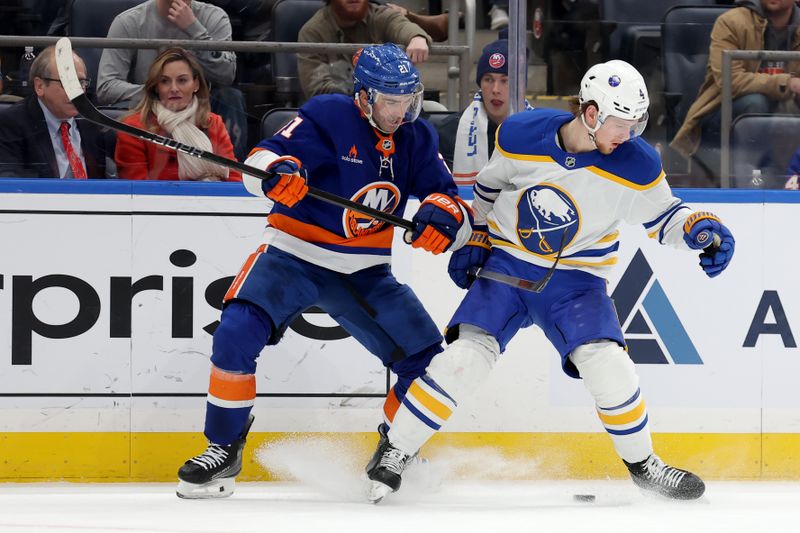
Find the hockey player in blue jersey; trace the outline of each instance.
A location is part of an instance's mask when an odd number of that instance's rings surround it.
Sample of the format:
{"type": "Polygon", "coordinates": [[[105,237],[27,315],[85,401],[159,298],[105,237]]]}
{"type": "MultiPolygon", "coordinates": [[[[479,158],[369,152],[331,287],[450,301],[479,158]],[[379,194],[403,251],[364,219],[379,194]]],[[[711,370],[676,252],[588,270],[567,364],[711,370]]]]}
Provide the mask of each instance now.
{"type": "Polygon", "coordinates": [[[727,267],[734,253],[734,238],[718,217],[708,212],[695,212],[671,194],[657,153],[639,136],[646,126],[649,101],[644,79],[630,64],[616,60],[592,66],[582,80],[576,115],[548,109],[526,111],[510,117],[499,127],[495,154],[478,175],[474,191],[475,232],[465,246],[452,252],[448,273],[458,286],[470,289],[449,323],[445,337],[450,345],[433,359],[425,374],[411,384],[384,443],[379,469],[373,475],[373,501],[399,488],[405,463],[445,422],[459,403],[475,391],[518,330],[536,324],[560,353],[564,373],[582,380],[595,400],[598,416],[637,487],[673,499],[699,499],[706,486],[697,475],[665,464],[653,451],[647,413],[634,364],[626,353],[624,336],[606,287],[605,273],[617,262],[619,223],[642,224],[652,239],[681,250],[700,250],[700,266],[710,278],[718,275],[727,267]],[[541,280],[556,262],[556,270],[541,292],[532,292],[480,276],[473,278],[474,267],[483,267],[485,276],[498,273],[519,280],[541,280]]]}
{"type": "MultiPolygon", "coordinates": [[[[472,233],[470,208],[458,198],[455,184],[439,153],[436,133],[426,121],[415,121],[421,108],[422,88],[417,70],[398,46],[387,44],[367,47],[354,58],[354,98],[343,95],[319,95],[300,108],[298,116],[272,137],[261,141],[245,162],[275,175],[267,182],[244,174],[246,190],[275,202],[269,216],[264,243],[247,260],[225,296],[221,321],[213,336],[212,365],[204,432],[209,442],[205,452],[188,460],[179,470],[178,496],[189,498],[229,497],[241,468],[244,442],[253,418],[250,413],[256,397],[256,360],[264,347],[278,343],[289,324],[310,306],[319,306],[398,376],[384,407],[386,423],[390,422],[410,383],[422,374],[435,354],[441,352],[441,333],[410,288],[396,281],[389,268],[394,227],[367,216],[307,196],[308,183],[317,188],[385,212],[402,214],[410,195],[423,199],[413,219],[417,229],[405,237],[414,247],[437,253],[463,245],[472,233]]],[[[383,442],[388,427],[381,423],[379,430],[383,442]]]]}

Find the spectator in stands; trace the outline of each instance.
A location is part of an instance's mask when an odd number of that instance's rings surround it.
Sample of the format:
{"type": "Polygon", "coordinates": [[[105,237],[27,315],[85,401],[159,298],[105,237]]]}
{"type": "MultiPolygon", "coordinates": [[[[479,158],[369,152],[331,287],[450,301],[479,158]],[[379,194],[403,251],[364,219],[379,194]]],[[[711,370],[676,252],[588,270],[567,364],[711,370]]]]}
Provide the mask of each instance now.
{"type": "MultiPolygon", "coordinates": [[[[696,99],[689,109],[685,121],[671,143],[672,147],[687,158],[693,156],[701,146],[719,146],[720,140],[721,70],[723,50],[800,50],[800,10],[793,0],[744,0],[737,2],[738,7],[732,8],[718,17],[712,30],[707,74],[696,99]]],[[[800,78],[794,76],[800,72],[800,62],[748,61],[732,61],[732,75],[733,117],[746,113],[799,112],[798,100],[800,93],[800,78]]]]}
{"type": "MultiPolygon", "coordinates": [[[[442,42],[448,40],[448,14],[444,13],[437,15],[423,15],[415,13],[403,6],[387,2],[385,5],[391,9],[395,10],[408,19],[419,26],[428,33],[434,42],[442,42]]],[[[370,0],[379,5],[384,3],[378,0],[370,0]]]]}
{"type": "Polygon", "coordinates": [[[475,95],[471,104],[464,110],[459,120],[455,144],[453,167],[453,177],[457,185],[470,186],[474,184],[476,175],[488,161],[494,150],[497,127],[509,116],[508,40],[499,40],[485,45],[477,65],[476,82],[480,89],[475,95]]]}
{"type": "MultiPolygon", "coordinates": [[[[106,152],[103,134],[97,126],[86,121],[76,119],[78,112],[67,96],[59,80],[55,62],[55,47],[51,46],[42,51],[34,61],[28,76],[33,83],[33,94],[0,112],[0,177],[78,178],[106,178],[105,158],[106,152]]],[[[75,54],[75,70],[85,88],[88,84],[85,64],[79,56],[75,54]]]]}
{"type": "MultiPolygon", "coordinates": [[[[230,139],[220,116],[211,112],[209,100],[209,88],[200,64],[193,54],[181,48],[170,48],[161,53],[151,65],[144,87],[144,96],[123,122],[140,129],[146,129],[160,135],[170,137],[184,144],[231,159],[235,157],[230,139]]],[[[141,180],[158,180],[241,181],[241,174],[210,162],[165,148],[122,133],[118,133],[115,157],[119,178],[141,180]]]]}
{"type": "Polygon", "coordinates": [[[490,22],[489,30],[500,30],[507,27],[509,23],[508,8],[508,0],[497,0],[491,1],[491,0],[487,3],[491,6],[489,12],[490,22]]]}
{"type": "MultiPolygon", "coordinates": [[[[149,0],[120,14],[113,21],[108,32],[108,38],[163,39],[187,39],[209,41],[230,41],[232,32],[229,16],[219,7],[195,0],[149,0]]],[[[105,48],[99,66],[97,93],[98,103],[105,105],[135,105],[141,96],[140,92],[147,76],[149,68],[160,51],[152,49],[105,48]]],[[[224,118],[238,157],[243,157],[247,149],[247,126],[243,94],[237,89],[232,88],[236,69],[236,56],[232,51],[198,51],[197,58],[213,87],[211,98],[212,109],[224,118]]]]}
{"type": "MultiPolygon", "coordinates": [[[[327,5],[320,9],[301,29],[298,36],[298,42],[351,43],[379,43],[390,42],[405,46],[408,57],[415,65],[428,59],[431,37],[418,25],[413,23],[397,11],[384,5],[373,4],[366,0],[326,0],[327,5]]],[[[323,54],[298,54],[298,70],[301,86],[306,97],[329,93],[352,94],[352,54],[343,53],[323,54]]]]}

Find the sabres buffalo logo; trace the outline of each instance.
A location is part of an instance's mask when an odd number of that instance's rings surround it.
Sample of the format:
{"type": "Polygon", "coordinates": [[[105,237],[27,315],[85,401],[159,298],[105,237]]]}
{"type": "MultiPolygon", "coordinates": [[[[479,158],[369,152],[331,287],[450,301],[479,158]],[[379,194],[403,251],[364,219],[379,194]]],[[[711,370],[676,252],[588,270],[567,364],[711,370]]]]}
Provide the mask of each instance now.
{"type": "MultiPolygon", "coordinates": [[[[391,182],[376,182],[363,187],[352,196],[352,201],[388,213],[393,213],[397,208],[400,202],[401,196],[399,189],[391,182]]],[[[344,233],[350,238],[366,236],[377,232],[384,228],[385,222],[376,220],[372,217],[350,210],[345,210],[343,216],[344,233]]]]}
{"type": "Polygon", "coordinates": [[[528,189],[522,194],[517,206],[518,218],[518,234],[521,244],[532,253],[539,255],[551,255],[557,253],[565,232],[567,232],[566,247],[573,241],[579,230],[580,220],[578,209],[575,203],[566,192],[551,184],[539,184],[528,189]]]}

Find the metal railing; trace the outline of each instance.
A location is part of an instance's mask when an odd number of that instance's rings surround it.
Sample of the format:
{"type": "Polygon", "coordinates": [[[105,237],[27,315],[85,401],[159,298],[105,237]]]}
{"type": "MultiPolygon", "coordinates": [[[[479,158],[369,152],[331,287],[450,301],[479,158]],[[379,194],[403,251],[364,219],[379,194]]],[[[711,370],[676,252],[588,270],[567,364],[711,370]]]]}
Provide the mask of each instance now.
{"type": "MultiPolygon", "coordinates": [[[[448,63],[447,106],[449,110],[461,110],[468,104],[467,93],[461,92],[466,88],[469,92],[469,85],[468,80],[470,72],[471,58],[468,57],[466,65],[460,61],[460,58],[450,56],[448,63]],[[463,84],[464,80],[467,80],[467,85],[463,84]],[[456,94],[458,94],[458,99],[456,102],[456,94]]],[[[466,45],[469,51],[473,50],[475,39],[476,15],[475,0],[463,0],[464,6],[466,45]]],[[[448,9],[448,40],[451,45],[458,45],[459,7],[462,0],[449,0],[448,9]]]]}
{"type": "MultiPolygon", "coordinates": [[[[314,53],[353,53],[363,46],[367,46],[371,43],[356,44],[247,41],[173,40],[169,39],[128,39],[93,37],[69,37],[74,48],[132,48],[157,49],[178,46],[188,49],[262,53],[285,52],[314,53]]],[[[470,47],[465,45],[442,45],[436,44],[430,47],[431,55],[442,55],[457,56],[458,62],[457,71],[448,71],[448,76],[458,80],[458,108],[456,109],[448,105],[448,109],[455,111],[466,107],[471,86],[469,76],[471,64],[470,47]]],[[[21,47],[26,46],[45,47],[56,43],[59,37],[35,36],[0,36],[0,47],[21,47]]]]}
{"type": "Polygon", "coordinates": [[[800,60],[800,52],[791,51],[741,50],[723,50],[722,55],[722,62],[721,71],[722,79],[721,106],[720,111],[721,115],[720,128],[721,126],[720,180],[722,188],[729,188],[731,184],[731,156],[730,151],[732,116],[732,61],[737,60],[771,60],[796,61],[800,60]]]}

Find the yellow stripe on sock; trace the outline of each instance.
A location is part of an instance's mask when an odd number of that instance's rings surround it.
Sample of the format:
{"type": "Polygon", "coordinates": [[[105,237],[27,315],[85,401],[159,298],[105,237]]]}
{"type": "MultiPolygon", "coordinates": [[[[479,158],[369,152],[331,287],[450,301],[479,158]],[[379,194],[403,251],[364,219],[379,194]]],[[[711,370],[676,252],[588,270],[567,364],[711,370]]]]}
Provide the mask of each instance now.
{"type": "Polygon", "coordinates": [[[413,382],[409,388],[408,393],[430,411],[444,421],[448,419],[452,415],[452,410],[432,396],[420,387],[416,382],[413,382]]]}
{"type": "Polygon", "coordinates": [[[628,412],[616,415],[611,415],[605,414],[598,410],[598,416],[605,425],[622,425],[631,423],[641,418],[645,411],[645,402],[642,400],[634,409],[628,412]]]}

